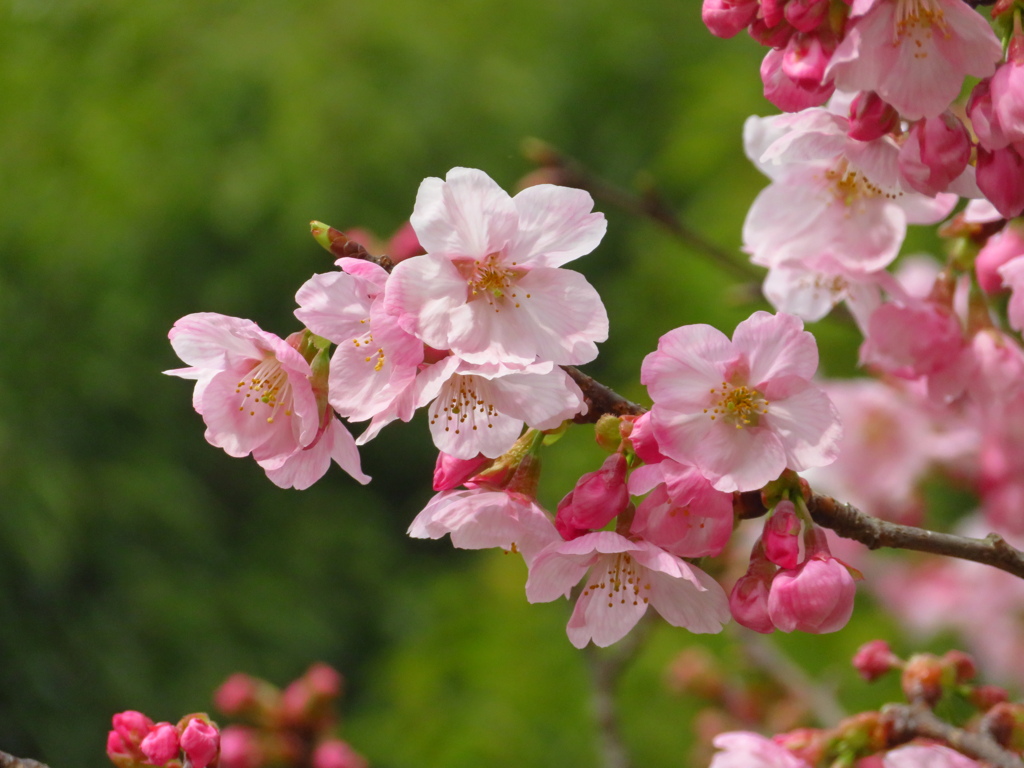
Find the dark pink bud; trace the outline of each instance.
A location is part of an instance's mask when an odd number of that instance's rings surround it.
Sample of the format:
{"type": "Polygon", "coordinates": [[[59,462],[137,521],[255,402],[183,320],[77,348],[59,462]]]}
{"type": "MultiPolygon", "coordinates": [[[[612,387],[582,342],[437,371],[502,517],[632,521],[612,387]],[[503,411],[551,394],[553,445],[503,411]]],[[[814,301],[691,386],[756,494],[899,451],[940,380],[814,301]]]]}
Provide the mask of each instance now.
{"type": "Polygon", "coordinates": [[[220,744],[220,734],[215,726],[198,718],[194,718],[188,722],[180,738],[180,747],[194,768],[206,768],[217,758],[220,744]]]}
{"type": "Polygon", "coordinates": [[[174,725],[165,722],[156,724],[153,729],[141,742],[140,748],[143,753],[152,764],[158,766],[162,766],[179,755],[179,741],[177,729],[174,725]]]}
{"type": "Polygon", "coordinates": [[[635,419],[632,425],[632,429],[628,436],[631,445],[639,458],[647,464],[657,464],[666,458],[660,451],[651,423],[650,411],[635,419]]]}
{"type": "Polygon", "coordinates": [[[1011,39],[1008,60],[999,66],[993,75],[990,84],[992,104],[999,124],[1007,140],[1012,143],[1024,142],[1024,46],[1019,27],[1011,39]]]}
{"type": "Polygon", "coordinates": [[[784,10],[785,19],[795,28],[801,32],[809,33],[819,28],[827,19],[830,5],[829,0],[788,0],[784,10]]]}
{"type": "Polygon", "coordinates": [[[259,682],[245,673],[235,673],[227,678],[215,691],[213,697],[217,709],[227,715],[236,715],[253,706],[257,700],[259,682]]]}
{"type": "Polygon", "coordinates": [[[385,251],[394,263],[419,255],[424,255],[425,251],[419,242],[415,232],[410,222],[405,222],[392,236],[386,247],[385,251]]]}
{"type": "Polygon", "coordinates": [[[730,612],[737,622],[743,626],[758,632],[767,634],[773,632],[775,628],[769,616],[768,609],[769,588],[776,568],[760,555],[760,543],[755,548],[747,573],[736,582],[730,594],[729,601],[730,612]]]}
{"type": "Polygon", "coordinates": [[[853,666],[865,680],[872,681],[899,666],[901,662],[892,652],[888,643],[883,640],[874,640],[866,643],[859,648],[852,659],[853,666]]]}
{"type": "Polygon", "coordinates": [[[254,729],[244,726],[230,725],[221,733],[219,768],[259,768],[265,763],[265,757],[258,733],[254,729]]]}
{"type": "Polygon", "coordinates": [[[991,78],[986,78],[974,86],[967,106],[966,111],[980,146],[990,151],[1004,148],[1010,143],[1001,126],[995,111],[991,91],[991,78]]]}
{"type": "Polygon", "coordinates": [[[983,290],[989,293],[997,293],[1004,290],[1003,277],[998,273],[999,268],[1009,261],[1024,254],[1024,232],[1021,225],[1011,222],[1004,229],[990,237],[977,255],[975,262],[975,268],[979,284],[983,290]]]}
{"type": "Polygon", "coordinates": [[[761,0],[760,5],[760,16],[768,27],[775,27],[781,23],[785,17],[785,6],[788,0],[761,0]]]}
{"type": "Polygon", "coordinates": [[[556,514],[556,526],[567,531],[601,529],[629,506],[629,494],[625,482],[627,463],[624,454],[616,453],[607,457],[599,470],[583,475],[574,488],[559,504],[556,514]]]}
{"type": "Polygon", "coordinates": [[[795,569],[801,561],[800,552],[802,524],[791,501],[781,501],[765,523],[762,541],[767,559],[782,568],[795,569]]]}
{"type": "Polygon", "coordinates": [[[787,23],[778,24],[774,26],[768,26],[760,16],[755,18],[748,28],[749,34],[761,45],[772,48],[784,48],[797,30],[787,23]]]}
{"type": "Polygon", "coordinates": [[[764,95],[772,104],[786,112],[796,112],[810,107],[822,105],[831,96],[835,89],[834,84],[830,82],[826,85],[806,86],[794,81],[784,73],[783,62],[784,52],[773,49],[767,53],[762,63],[760,72],[764,86],[764,95]]]}
{"type": "Polygon", "coordinates": [[[964,172],[970,159],[972,144],[969,134],[959,119],[948,111],[936,117],[920,120],[913,124],[905,141],[901,146],[898,157],[899,167],[902,179],[913,189],[926,195],[933,196],[947,191],[950,183],[964,172]]]}
{"type": "Polygon", "coordinates": [[[772,581],[768,601],[768,613],[774,626],[785,632],[800,631],[819,634],[837,631],[846,625],[852,613],[854,601],[855,587],[853,578],[845,566],[836,559],[828,557],[813,557],[794,570],[780,570],[772,581]]]}
{"type": "Polygon", "coordinates": [[[790,38],[783,55],[782,68],[785,75],[800,87],[805,88],[816,88],[820,86],[831,57],[832,50],[827,50],[821,38],[817,35],[799,34],[790,38]]]}
{"type": "Polygon", "coordinates": [[[119,768],[134,768],[141,756],[131,749],[116,730],[110,730],[108,734],[106,749],[107,757],[119,768]]]}
{"type": "Polygon", "coordinates": [[[1014,144],[1004,148],[991,151],[979,147],[977,159],[977,169],[976,178],[978,186],[985,196],[1005,218],[1014,218],[1024,213],[1024,159],[1014,144]]]}
{"type": "Polygon", "coordinates": [[[759,8],[758,0],[704,0],[702,7],[702,19],[712,34],[721,38],[731,38],[747,27],[754,20],[759,8]]]}
{"type": "Polygon", "coordinates": [[[459,459],[440,451],[435,466],[433,478],[433,490],[438,491],[448,490],[458,486],[475,475],[484,467],[493,461],[481,455],[471,459],[459,459]]]}
{"type": "Polygon", "coordinates": [[[343,679],[340,673],[328,664],[319,661],[310,666],[304,677],[313,696],[327,700],[332,700],[339,697],[342,689],[343,679]]]}
{"type": "Polygon", "coordinates": [[[873,91],[865,91],[858,94],[851,103],[847,135],[859,141],[873,141],[895,130],[899,125],[899,114],[893,107],[884,101],[873,91]]]}
{"type": "Polygon", "coordinates": [[[347,743],[339,739],[329,739],[320,743],[316,748],[312,757],[312,768],[367,768],[368,762],[350,747],[347,743]]]}
{"type": "Polygon", "coordinates": [[[129,710],[113,715],[112,720],[113,729],[117,732],[129,750],[137,750],[142,741],[149,733],[153,726],[153,721],[142,713],[137,711],[129,710]]]}

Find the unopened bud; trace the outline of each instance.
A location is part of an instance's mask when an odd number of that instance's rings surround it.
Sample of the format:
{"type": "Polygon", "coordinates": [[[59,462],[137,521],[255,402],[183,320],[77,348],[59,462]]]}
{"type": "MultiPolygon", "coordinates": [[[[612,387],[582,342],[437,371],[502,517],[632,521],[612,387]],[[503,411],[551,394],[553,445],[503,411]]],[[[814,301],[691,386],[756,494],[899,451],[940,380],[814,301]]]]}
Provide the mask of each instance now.
{"type": "Polygon", "coordinates": [[[316,748],[312,757],[312,768],[367,768],[368,762],[345,742],[339,739],[329,739],[320,743],[316,748]]]}
{"type": "Polygon", "coordinates": [[[792,502],[787,500],[779,503],[765,524],[762,539],[767,559],[779,566],[788,569],[795,569],[802,560],[800,552],[802,523],[792,502]]]}
{"type": "Polygon", "coordinates": [[[986,712],[998,704],[1008,701],[1009,695],[1007,690],[998,686],[992,685],[982,685],[974,687],[969,693],[968,696],[972,704],[982,712],[986,712]]]}
{"type": "Polygon", "coordinates": [[[902,688],[905,696],[910,702],[921,701],[933,708],[942,697],[944,685],[951,676],[948,672],[948,667],[936,656],[929,654],[915,654],[905,664],[901,680],[902,688]]]}
{"type": "Polygon", "coordinates": [[[955,683],[962,685],[968,683],[976,677],[977,673],[977,669],[973,657],[962,651],[953,649],[947,652],[941,659],[952,668],[954,675],[955,683]]]}
{"type": "Polygon", "coordinates": [[[898,128],[900,120],[898,112],[873,91],[865,91],[858,94],[850,104],[848,136],[859,141],[873,141],[898,128]]]}
{"type": "Polygon", "coordinates": [[[1024,705],[1016,703],[1004,702],[996,704],[987,711],[981,721],[979,730],[1004,747],[1018,751],[1024,746],[1024,705]]]}
{"type": "Polygon", "coordinates": [[[140,746],[141,751],[145,754],[150,763],[157,766],[163,766],[179,755],[179,740],[177,728],[169,723],[157,723],[153,729],[143,740],[140,746]]]}
{"type": "Polygon", "coordinates": [[[601,448],[609,453],[614,453],[618,451],[622,441],[623,437],[622,423],[619,417],[608,414],[603,414],[595,425],[595,439],[597,443],[601,448]]]}
{"type": "Polygon", "coordinates": [[[221,735],[220,746],[219,768],[260,768],[265,762],[265,756],[258,730],[244,726],[232,725],[225,728],[221,735]]]}
{"type": "Polygon", "coordinates": [[[901,664],[901,660],[894,655],[888,643],[880,639],[867,642],[858,649],[852,660],[853,666],[866,681],[873,681],[901,664]]]}
{"type": "Polygon", "coordinates": [[[206,720],[199,717],[191,717],[181,734],[180,741],[181,748],[193,768],[205,768],[215,761],[218,755],[220,743],[220,735],[216,726],[206,720]]]}

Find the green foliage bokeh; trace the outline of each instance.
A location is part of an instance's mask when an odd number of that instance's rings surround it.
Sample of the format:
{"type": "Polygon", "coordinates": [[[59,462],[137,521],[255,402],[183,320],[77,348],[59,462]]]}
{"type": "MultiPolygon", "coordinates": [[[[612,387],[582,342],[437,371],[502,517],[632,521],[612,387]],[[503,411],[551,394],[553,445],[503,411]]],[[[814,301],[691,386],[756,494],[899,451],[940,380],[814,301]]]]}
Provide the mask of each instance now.
{"type": "MultiPolygon", "coordinates": [[[[282,335],[294,331],[293,293],[313,272],[331,270],[331,260],[308,236],[310,218],[387,235],[408,218],[420,179],[462,165],[482,168],[508,189],[531,168],[518,150],[523,137],[541,136],[621,186],[648,172],[681,216],[728,250],[738,248],[741,219],[762,182],[741,152],[741,124],[748,114],[773,112],[759,94],[757,45],[713,39],[699,22],[699,4],[665,0],[635,5],[607,0],[360,1],[4,0],[0,4],[0,381],[5,397],[0,424],[0,749],[60,766],[101,767],[110,713],[137,708],[160,720],[211,707],[210,692],[227,675],[240,669],[284,684],[318,658],[334,664],[349,678],[345,735],[379,766],[582,765],[595,761],[584,661],[563,636],[568,605],[526,605],[521,563],[496,553],[453,552],[447,542],[410,542],[404,528],[427,499],[434,454],[422,422],[392,427],[363,451],[364,467],[377,481],[363,489],[337,471],[306,493],[277,490],[253,462],[231,459],[203,441],[201,420],[190,407],[191,384],[160,374],[179,365],[165,338],[175,318],[207,310],[249,318],[282,335]]],[[[589,370],[641,401],[637,367],[662,333],[686,322],[708,322],[730,329],[753,305],[731,298],[732,279],[656,227],[604,206],[611,226],[602,247],[576,265],[602,293],[612,321],[611,338],[589,370]]],[[[627,739],[645,766],[683,765],[691,706],[668,696],[659,672],[677,648],[704,640],[677,630],[662,630],[624,684],[627,739]]],[[[601,459],[585,435],[564,440],[544,482],[549,504],[601,459]]],[[[842,667],[857,642],[846,636],[819,646],[818,666],[842,667]]],[[[833,330],[825,363],[850,359],[855,338],[833,330]]]]}

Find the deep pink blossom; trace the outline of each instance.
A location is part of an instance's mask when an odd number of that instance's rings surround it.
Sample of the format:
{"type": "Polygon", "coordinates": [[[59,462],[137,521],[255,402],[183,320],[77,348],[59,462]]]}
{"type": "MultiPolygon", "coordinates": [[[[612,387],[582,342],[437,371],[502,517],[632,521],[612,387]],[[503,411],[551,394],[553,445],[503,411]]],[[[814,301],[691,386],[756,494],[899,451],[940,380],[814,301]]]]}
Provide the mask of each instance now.
{"type": "Polygon", "coordinates": [[[589,572],[586,585],[579,597],[566,631],[573,645],[581,649],[592,641],[599,646],[608,646],[625,636],[651,605],[669,624],[686,628],[695,633],[718,633],[729,617],[727,597],[721,587],[703,571],[645,541],[632,541],[612,531],[600,531],[550,545],[533,559],[526,587],[529,602],[548,602],[569,594],[574,586],[589,572]]]}
{"type": "Polygon", "coordinates": [[[627,508],[630,502],[630,495],[626,485],[627,459],[622,453],[615,453],[606,458],[599,470],[584,474],[577,482],[573,490],[559,503],[556,514],[555,525],[564,538],[568,539],[587,531],[602,528],[627,508]]]}
{"type": "Polygon", "coordinates": [[[455,167],[444,180],[429,177],[421,184],[411,221],[427,254],[397,264],[385,287],[385,306],[404,329],[435,349],[448,350],[472,363],[530,364],[540,360],[569,365],[591,361],[597,354],[596,343],[607,338],[608,320],[600,297],[581,274],[558,267],[593,250],[604,235],[606,223],[602,214],[592,212],[593,201],[586,191],[543,184],[526,188],[512,198],[482,171],[455,167]]]}
{"type": "Polygon", "coordinates": [[[802,560],[803,551],[802,540],[803,525],[791,501],[783,500],[775,508],[765,522],[762,540],[766,558],[771,562],[783,568],[796,569],[802,560]]]}
{"type": "Polygon", "coordinates": [[[220,734],[217,727],[199,718],[192,718],[182,732],[180,739],[181,748],[194,768],[205,768],[215,761],[218,755],[220,746],[220,734]]]}
{"type": "Polygon", "coordinates": [[[971,155],[972,145],[968,132],[959,119],[947,111],[935,117],[922,119],[912,126],[899,151],[899,167],[902,180],[911,188],[923,194],[934,195],[948,191],[951,185],[966,169],[971,155]]]}
{"type": "Polygon", "coordinates": [[[179,753],[179,737],[177,729],[174,725],[165,722],[156,724],[147,736],[141,742],[140,749],[146,756],[149,762],[157,766],[163,766],[172,759],[177,757],[179,753]]]}
{"type": "Polygon", "coordinates": [[[854,0],[845,37],[833,55],[828,71],[838,88],[845,91],[874,90],[909,120],[938,116],[959,94],[965,76],[984,77],[991,75],[1002,55],[1001,44],[986,20],[961,0],[854,0]]]}
{"type": "Polygon", "coordinates": [[[702,11],[702,19],[711,33],[721,38],[731,38],[748,26],[758,13],[759,5],[758,0],[703,0],[702,11]]]}
{"type": "Polygon", "coordinates": [[[819,362],[815,341],[795,316],[757,312],[737,326],[732,340],[708,325],[690,325],[672,331],[660,338],[658,350],[645,358],[640,376],[654,400],[651,418],[660,449],[669,458],[698,467],[718,491],[755,490],[776,477],[787,467],[798,471],[833,462],[841,430],[835,408],[821,390],[810,382],[819,362]]]}
{"type": "Polygon", "coordinates": [[[1004,218],[1013,218],[1024,214],[1024,146],[1024,141],[1019,145],[1009,145],[1000,149],[988,150],[979,146],[977,157],[976,178],[978,187],[1004,218]]]}
{"type": "Polygon", "coordinates": [[[786,72],[784,51],[774,48],[765,55],[759,71],[763,82],[763,91],[765,98],[775,106],[786,112],[797,112],[812,107],[816,107],[827,101],[834,91],[834,85],[830,82],[826,85],[810,84],[806,81],[796,81],[786,72]]]}
{"type": "Polygon", "coordinates": [[[729,597],[729,607],[732,616],[740,625],[763,634],[773,633],[775,627],[768,612],[768,601],[772,578],[776,569],[763,559],[759,567],[751,567],[734,585],[729,597]]]}
{"type": "Polygon", "coordinates": [[[899,128],[899,115],[894,108],[883,100],[873,91],[861,92],[851,101],[849,119],[848,135],[852,138],[862,141],[873,141],[899,128]]]}

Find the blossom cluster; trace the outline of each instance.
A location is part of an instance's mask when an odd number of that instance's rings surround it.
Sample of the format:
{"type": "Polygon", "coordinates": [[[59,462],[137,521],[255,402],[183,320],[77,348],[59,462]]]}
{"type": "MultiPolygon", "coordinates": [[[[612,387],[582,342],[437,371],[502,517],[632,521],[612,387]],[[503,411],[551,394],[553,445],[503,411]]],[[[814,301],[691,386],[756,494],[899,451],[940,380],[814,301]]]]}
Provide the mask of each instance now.
{"type": "Polygon", "coordinates": [[[165,768],[217,768],[220,751],[220,732],[216,725],[203,713],[184,716],[176,725],[166,722],[154,723],[149,717],[138,711],[128,710],[112,716],[112,727],[107,740],[107,755],[117,768],[141,768],[145,766],[161,766],[165,768]]]}

